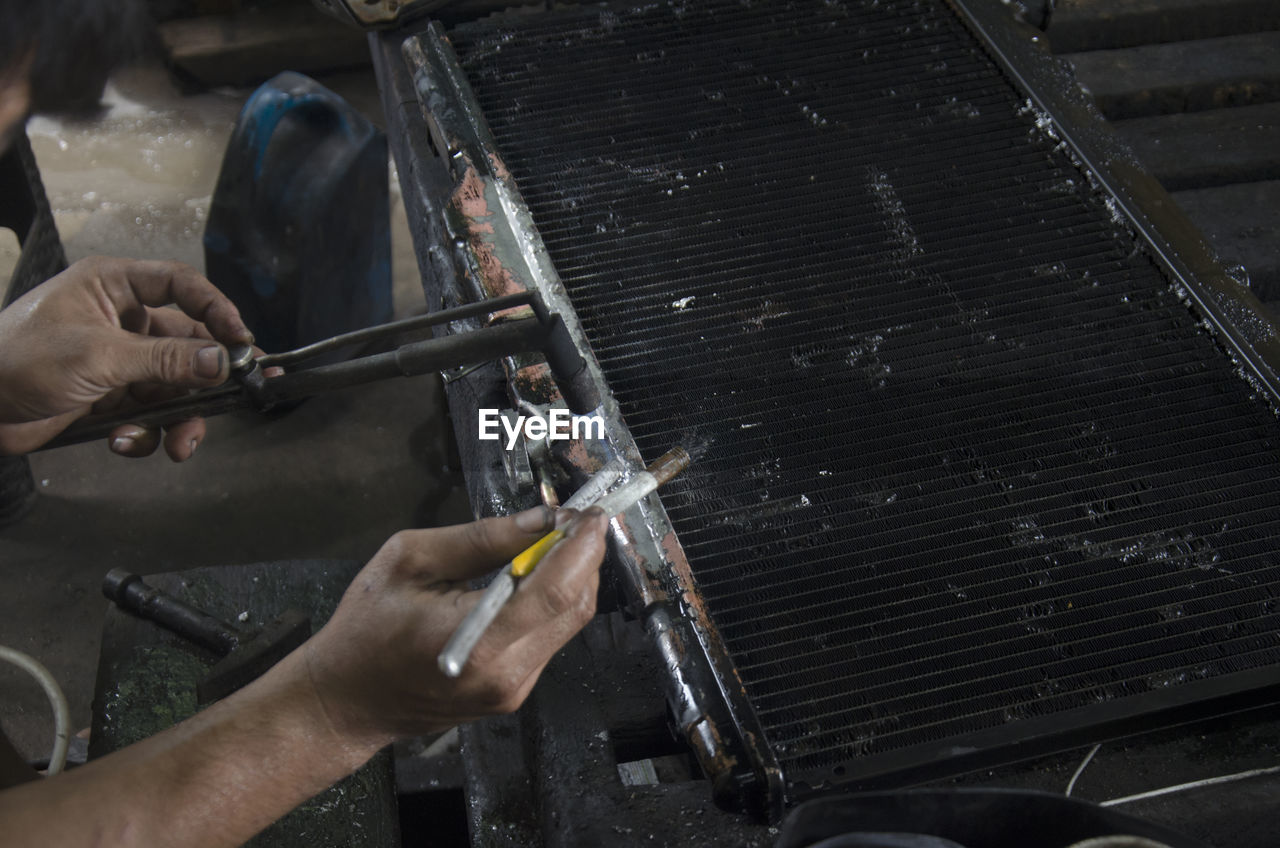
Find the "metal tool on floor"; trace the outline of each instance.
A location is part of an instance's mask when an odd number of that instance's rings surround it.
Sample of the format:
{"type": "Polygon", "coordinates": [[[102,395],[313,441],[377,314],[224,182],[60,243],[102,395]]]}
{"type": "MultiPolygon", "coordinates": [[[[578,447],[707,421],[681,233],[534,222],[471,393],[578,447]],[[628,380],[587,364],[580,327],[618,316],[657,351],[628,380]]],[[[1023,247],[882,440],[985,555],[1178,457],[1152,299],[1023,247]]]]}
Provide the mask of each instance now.
{"type": "Polygon", "coordinates": [[[92,416],[78,420],[40,450],[105,438],[117,427],[128,424],[150,427],[166,426],[185,420],[249,408],[265,411],[318,394],[393,377],[412,376],[472,365],[522,353],[543,353],[569,408],[576,413],[588,413],[600,404],[599,394],[561,316],[548,311],[537,293],[523,292],[338,335],[291,351],[254,357],[251,347],[242,346],[231,349],[232,378],[225,384],[126,412],[92,416]],[[392,350],[313,367],[298,367],[315,357],[355,346],[384,341],[461,320],[469,319],[524,306],[532,310],[532,316],[498,322],[478,329],[405,343],[392,350]],[[284,373],[266,376],[271,368],[284,368],[284,373]]]}
{"type": "Polygon", "coordinates": [[[218,655],[222,658],[197,685],[198,703],[208,703],[224,697],[248,684],[305,641],[311,634],[310,616],[295,609],[287,610],[259,631],[245,631],[226,623],[147,584],[140,576],[125,569],[112,569],[103,580],[103,594],[119,607],[158,624],[178,635],[218,655]]]}
{"type": "MultiPolygon", "coordinates": [[[[515,590],[517,580],[528,576],[536,566],[565,535],[565,530],[557,529],[550,532],[516,556],[502,569],[486,589],[480,601],[466,616],[438,656],[439,667],[449,677],[460,676],[473,649],[515,590]]],[[[580,509],[599,508],[610,518],[628,509],[686,468],[692,459],[685,448],[677,446],[613,491],[607,491],[620,476],[621,468],[616,460],[594,475],[563,504],[567,508],[580,509]]]]}

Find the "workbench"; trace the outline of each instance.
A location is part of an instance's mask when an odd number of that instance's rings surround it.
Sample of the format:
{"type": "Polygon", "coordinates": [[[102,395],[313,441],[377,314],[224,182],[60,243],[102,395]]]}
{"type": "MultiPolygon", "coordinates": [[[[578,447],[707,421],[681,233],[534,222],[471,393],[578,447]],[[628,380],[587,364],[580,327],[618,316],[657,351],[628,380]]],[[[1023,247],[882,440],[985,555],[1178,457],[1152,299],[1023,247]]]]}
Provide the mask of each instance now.
{"type": "MultiPolygon", "coordinates": [[[[219,658],[149,621],[111,607],[105,620],[95,694],[89,758],[95,758],[147,738],[195,714],[198,708],[195,687],[219,658]]],[[[310,614],[314,632],[328,619],[361,564],[351,561],[295,560],[247,565],[204,568],[146,576],[149,584],[223,621],[245,629],[263,626],[290,607],[310,614]]],[[[384,751],[355,773],[289,813],[248,843],[256,848],[377,846],[387,848],[400,845],[391,752],[384,751]]]]}

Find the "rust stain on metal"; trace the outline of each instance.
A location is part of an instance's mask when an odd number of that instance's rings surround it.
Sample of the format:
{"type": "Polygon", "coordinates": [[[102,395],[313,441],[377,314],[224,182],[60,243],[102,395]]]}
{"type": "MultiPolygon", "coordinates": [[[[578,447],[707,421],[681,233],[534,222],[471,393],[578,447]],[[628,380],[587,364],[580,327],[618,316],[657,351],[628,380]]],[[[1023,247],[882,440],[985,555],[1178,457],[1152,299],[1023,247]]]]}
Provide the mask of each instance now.
{"type": "Polygon", "coordinates": [[[525,286],[513,272],[505,266],[497,256],[494,246],[478,237],[470,239],[470,249],[479,266],[481,278],[480,282],[489,296],[494,297],[520,293],[527,290],[525,286]]]}
{"type": "Polygon", "coordinates": [[[615,539],[618,543],[621,557],[630,563],[634,563],[636,567],[628,570],[636,574],[635,587],[641,596],[639,600],[643,607],[667,598],[649,576],[644,566],[646,559],[640,552],[634,535],[628,523],[620,517],[613,521],[615,539]]]}
{"type": "Polygon", "coordinates": [[[562,398],[548,365],[544,362],[521,366],[512,373],[508,367],[508,380],[515,398],[537,404],[554,403],[562,398]]]}
{"type": "Polygon", "coordinates": [[[450,198],[449,205],[453,217],[459,222],[466,245],[478,268],[479,284],[487,296],[494,297],[524,292],[526,288],[519,276],[506,266],[500,257],[496,241],[498,233],[493,220],[496,212],[489,207],[488,181],[468,162],[457,186],[450,198]]]}
{"type": "Polygon", "coordinates": [[[588,475],[593,474],[601,469],[605,463],[602,459],[591,455],[584,441],[579,439],[571,441],[563,450],[561,454],[564,460],[588,475]]]}
{"type": "Polygon", "coordinates": [[[507,183],[511,183],[512,177],[504,162],[495,151],[489,151],[488,158],[494,175],[500,180],[507,183]]]}
{"type": "Polygon", "coordinates": [[[704,598],[698,588],[686,555],[673,529],[663,536],[659,543],[669,569],[676,578],[677,585],[681,588],[681,598],[688,612],[688,616],[694,620],[704,635],[712,660],[717,666],[722,679],[727,683],[725,672],[732,676],[733,684],[744,699],[749,697],[736,665],[729,660],[729,653],[721,638],[718,628],[713,623],[704,598]],[[725,662],[715,662],[718,655],[725,662]]]}
{"type": "Polygon", "coordinates": [[[479,283],[489,298],[525,292],[526,288],[522,283],[502,262],[496,254],[495,247],[479,236],[472,236],[468,241],[468,249],[476,261],[479,271],[479,283]]]}
{"type": "Polygon", "coordinates": [[[486,197],[484,180],[473,166],[468,166],[451,198],[451,202],[464,218],[469,232],[493,234],[495,230],[491,219],[493,213],[489,209],[486,197]]]}
{"type": "Polygon", "coordinates": [[[738,759],[729,753],[719,729],[712,720],[704,716],[692,727],[686,728],[686,736],[692,739],[695,735],[702,740],[702,744],[695,746],[694,750],[701,765],[710,775],[731,773],[738,767],[738,759]]]}
{"type": "Polygon", "coordinates": [[[619,534],[622,538],[620,544],[623,549],[623,553],[632,561],[639,562],[640,558],[636,546],[635,537],[627,523],[623,520],[619,519],[616,523],[619,534]]]}
{"type": "Polygon", "coordinates": [[[526,319],[535,317],[533,310],[529,305],[521,305],[500,310],[490,313],[487,320],[487,325],[492,325],[508,321],[513,321],[526,319]]]}
{"type": "Polygon", "coordinates": [[[658,542],[659,546],[663,553],[666,562],[670,568],[676,559],[684,557],[683,550],[678,541],[674,530],[669,530],[658,542]]]}
{"type": "Polygon", "coordinates": [[[727,656],[727,651],[721,642],[719,633],[713,624],[705,600],[696,586],[696,582],[686,555],[672,530],[661,542],[662,548],[668,567],[681,588],[681,597],[692,617],[715,642],[718,650],[722,655],[727,656]]]}

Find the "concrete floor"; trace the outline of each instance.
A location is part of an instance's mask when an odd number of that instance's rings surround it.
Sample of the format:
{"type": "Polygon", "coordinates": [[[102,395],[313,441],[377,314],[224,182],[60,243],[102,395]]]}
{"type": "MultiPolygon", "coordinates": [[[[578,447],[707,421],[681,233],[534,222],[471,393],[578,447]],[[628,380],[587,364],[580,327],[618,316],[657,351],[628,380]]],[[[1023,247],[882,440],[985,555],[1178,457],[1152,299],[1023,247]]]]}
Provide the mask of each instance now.
{"type": "MultiPolygon", "coordinates": [[[[143,573],[291,558],[368,558],[395,530],[468,520],[469,514],[460,474],[448,468],[451,437],[437,378],[425,377],[373,385],[312,400],[282,418],[245,414],[213,419],[206,440],[193,460],[178,466],[161,456],[131,461],[114,456],[100,443],[32,455],[39,502],[20,524],[0,531],[0,642],[31,654],[48,666],[68,693],[75,727],[88,726],[103,612],[99,583],[109,569],[122,566],[143,573]]],[[[126,73],[115,80],[106,100],[111,109],[94,124],[71,125],[37,117],[28,128],[70,261],[96,253],[143,258],[176,258],[202,268],[201,232],[226,140],[248,89],[181,97],[159,68],[126,73]]],[[[48,755],[53,722],[43,692],[22,673],[0,663],[0,725],[29,760],[48,755]]],[[[422,293],[396,184],[392,179],[394,275],[397,315],[422,311],[422,293]]],[[[382,125],[372,71],[319,78],[382,125]]],[[[0,280],[6,280],[16,258],[16,239],[0,229],[0,280]]]]}

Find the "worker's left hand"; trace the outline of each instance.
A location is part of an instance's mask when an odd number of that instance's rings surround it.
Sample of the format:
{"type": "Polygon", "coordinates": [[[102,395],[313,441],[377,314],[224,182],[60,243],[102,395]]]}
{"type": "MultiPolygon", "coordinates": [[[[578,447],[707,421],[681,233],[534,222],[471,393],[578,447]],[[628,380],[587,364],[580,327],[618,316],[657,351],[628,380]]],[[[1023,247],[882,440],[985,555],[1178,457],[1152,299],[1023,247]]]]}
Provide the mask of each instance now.
{"type": "MultiPolygon", "coordinates": [[[[93,257],[78,262],[0,311],[0,453],[13,454],[34,450],[88,412],[118,411],[195,389],[220,385],[230,377],[227,345],[252,344],[253,338],[233,303],[195,269],[180,263],[93,257]],[[179,309],[161,308],[174,303],[179,309]]],[[[149,456],[161,442],[160,432],[126,424],[108,437],[111,450],[126,456],[149,456]]],[[[193,419],[168,427],[162,439],[168,455],[177,462],[189,458],[205,435],[204,421],[193,419]]]]}

